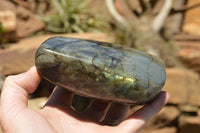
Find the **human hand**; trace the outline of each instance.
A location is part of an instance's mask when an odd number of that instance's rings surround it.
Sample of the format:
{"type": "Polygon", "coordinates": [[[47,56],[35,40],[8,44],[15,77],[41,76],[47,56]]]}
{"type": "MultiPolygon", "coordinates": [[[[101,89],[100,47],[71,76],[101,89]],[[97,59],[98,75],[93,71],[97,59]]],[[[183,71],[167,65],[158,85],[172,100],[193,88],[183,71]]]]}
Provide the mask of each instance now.
{"type": "MultiPolygon", "coordinates": [[[[103,133],[114,133],[121,132],[125,133],[136,132],[140,131],[151,118],[158,113],[161,109],[167,102],[169,98],[169,94],[166,92],[161,92],[159,96],[151,103],[146,105],[129,117],[116,126],[109,126],[103,125],[94,121],[101,115],[103,110],[105,111],[107,104],[106,102],[103,103],[97,100],[95,104],[99,104],[104,105],[104,109],[98,106],[91,106],[86,112],[80,115],[70,108],[71,104],[73,95],[74,94],[60,87],[56,87],[53,92],[46,104],[44,108],[40,110],[35,110],[27,108],[28,99],[28,95],[34,92],[39,84],[41,80],[41,78],[34,66],[29,71],[15,76],[10,76],[6,78],[2,91],[1,97],[0,116],[0,123],[4,132],[5,133],[63,133],[67,132],[69,133],[73,132],[74,133],[78,132],[85,133],[103,133]]],[[[129,108],[125,107],[122,109],[115,110],[114,114],[118,111],[118,115],[123,115],[117,119],[122,118],[129,108]]]]}

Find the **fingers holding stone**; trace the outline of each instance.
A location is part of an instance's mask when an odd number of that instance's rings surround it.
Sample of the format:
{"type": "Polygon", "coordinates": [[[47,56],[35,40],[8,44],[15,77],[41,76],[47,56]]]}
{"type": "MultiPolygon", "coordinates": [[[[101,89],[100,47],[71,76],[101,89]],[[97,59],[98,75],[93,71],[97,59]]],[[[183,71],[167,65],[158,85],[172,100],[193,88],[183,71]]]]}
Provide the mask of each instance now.
{"type": "Polygon", "coordinates": [[[168,93],[163,91],[159,95],[155,100],[148,104],[144,105],[144,107],[143,107],[137,111],[132,115],[120,124],[119,126],[122,130],[124,132],[137,132],[141,130],[146,124],[148,122],[162,109],[169,99],[169,95],[168,93]]]}
{"type": "Polygon", "coordinates": [[[118,124],[126,118],[128,110],[129,110],[130,106],[131,105],[127,105],[120,103],[113,103],[109,101],[102,100],[89,98],[81,96],[77,95],[76,96],[78,97],[73,97],[76,99],[73,99],[74,110],[78,112],[78,116],[83,120],[95,122],[100,123],[106,125],[116,125],[118,124]],[[88,104],[88,98],[90,101],[88,104]],[[84,107],[83,111],[82,108],[82,107],[84,107]]]}
{"type": "MultiPolygon", "coordinates": [[[[169,96],[166,92],[162,92],[152,103],[146,105],[137,111],[125,121],[122,121],[127,118],[127,114],[130,108],[130,105],[115,102],[111,103],[107,101],[104,101],[95,99],[91,100],[93,102],[87,103],[88,105],[86,109],[84,111],[75,113],[77,117],[83,120],[96,122],[101,124],[114,126],[120,124],[118,123],[122,123],[118,126],[123,127],[133,127],[129,125],[134,125],[138,127],[138,130],[142,128],[153,116],[159,112],[161,108],[165,105],[169,98],[169,96]]],[[[74,95],[73,93],[64,88],[60,87],[56,87],[45,106],[57,107],[60,109],[67,111],[72,110],[71,106],[74,95]]],[[[79,104],[79,102],[77,99],[76,103],[79,104]]]]}
{"type": "Polygon", "coordinates": [[[144,120],[146,122],[150,121],[152,118],[154,116],[161,110],[168,101],[169,99],[169,95],[168,93],[163,91],[164,92],[161,92],[157,98],[155,100],[148,104],[144,105],[144,107],[134,113],[132,117],[136,118],[140,118],[144,120]]]}
{"type": "Polygon", "coordinates": [[[117,125],[126,118],[128,111],[130,107],[130,105],[123,104],[119,103],[112,103],[108,101],[98,100],[97,99],[92,101],[86,110],[81,113],[80,112],[80,116],[86,120],[90,120],[91,121],[100,123],[104,125],[110,125],[112,126],[117,125]]]}
{"type": "Polygon", "coordinates": [[[83,115],[85,119],[88,119],[92,121],[99,122],[103,120],[110,106],[110,102],[106,101],[98,100],[92,100],[90,104],[86,110],[81,113],[82,117],[83,115]]]}
{"type": "Polygon", "coordinates": [[[49,99],[45,105],[45,106],[58,107],[60,109],[65,110],[71,108],[72,100],[74,94],[66,89],[58,86],[56,86],[54,90],[49,98],[49,99]]]}
{"type": "Polygon", "coordinates": [[[119,103],[115,102],[117,103],[112,103],[103,121],[102,120],[102,124],[114,126],[117,125],[125,119],[130,108],[130,105],[119,103]]]}

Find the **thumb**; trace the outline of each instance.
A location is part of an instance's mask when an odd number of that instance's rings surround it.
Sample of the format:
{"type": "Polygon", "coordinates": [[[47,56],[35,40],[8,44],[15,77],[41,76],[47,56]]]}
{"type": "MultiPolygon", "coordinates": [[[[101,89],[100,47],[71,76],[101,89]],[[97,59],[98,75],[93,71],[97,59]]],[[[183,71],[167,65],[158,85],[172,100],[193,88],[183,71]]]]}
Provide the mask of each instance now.
{"type": "Polygon", "coordinates": [[[36,67],[31,67],[27,72],[20,74],[12,76],[8,76],[5,81],[4,84],[2,91],[1,98],[1,106],[4,107],[10,107],[14,108],[17,106],[25,107],[27,106],[28,98],[28,94],[29,94],[35,91],[41,80],[41,78],[36,69],[36,67]]]}

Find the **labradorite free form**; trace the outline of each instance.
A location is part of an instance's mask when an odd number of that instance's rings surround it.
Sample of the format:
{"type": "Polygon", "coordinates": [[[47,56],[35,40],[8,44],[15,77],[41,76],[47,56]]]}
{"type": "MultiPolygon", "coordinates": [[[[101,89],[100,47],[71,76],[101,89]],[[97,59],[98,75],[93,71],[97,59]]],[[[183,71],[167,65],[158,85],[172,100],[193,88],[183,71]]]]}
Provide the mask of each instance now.
{"type": "Polygon", "coordinates": [[[62,37],[54,37],[45,41],[39,48],[36,54],[35,61],[36,66],[39,72],[44,78],[57,85],[63,87],[76,93],[84,96],[101,99],[127,103],[134,104],[144,104],[150,101],[158,95],[162,88],[165,82],[166,78],[166,74],[164,64],[160,59],[151,55],[129,48],[122,47],[114,44],[96,41],[62,37]]]}

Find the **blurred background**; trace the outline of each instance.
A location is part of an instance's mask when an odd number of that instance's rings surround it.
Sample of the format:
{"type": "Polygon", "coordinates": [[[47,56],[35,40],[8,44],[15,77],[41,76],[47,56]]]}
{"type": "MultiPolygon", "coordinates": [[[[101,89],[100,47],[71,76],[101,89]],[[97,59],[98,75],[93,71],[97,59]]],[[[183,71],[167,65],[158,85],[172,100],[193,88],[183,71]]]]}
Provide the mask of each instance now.
{"type": "MultiPolygon", "coordinates": [[[[0,0],[0,89],[6,76],[20,73],[25,71],[34,65],[34,59],[35,53],[40,44],[48,38],[54,36],[61,36],[81,38],[115,43],[140,50],[158,56],[164,60],[166,65],[167,79],[164,89],[170,93],[171,97],[169,103],[162,110],[141,132],[146,133],[200,133],[200,0],[97,0],[9,0],[0,0]]],[[[29,107],[35,109],[40,109],[46,101],[54,86],[43,79],[40,85],[36,92],[29,97],[29,107]]]]}

